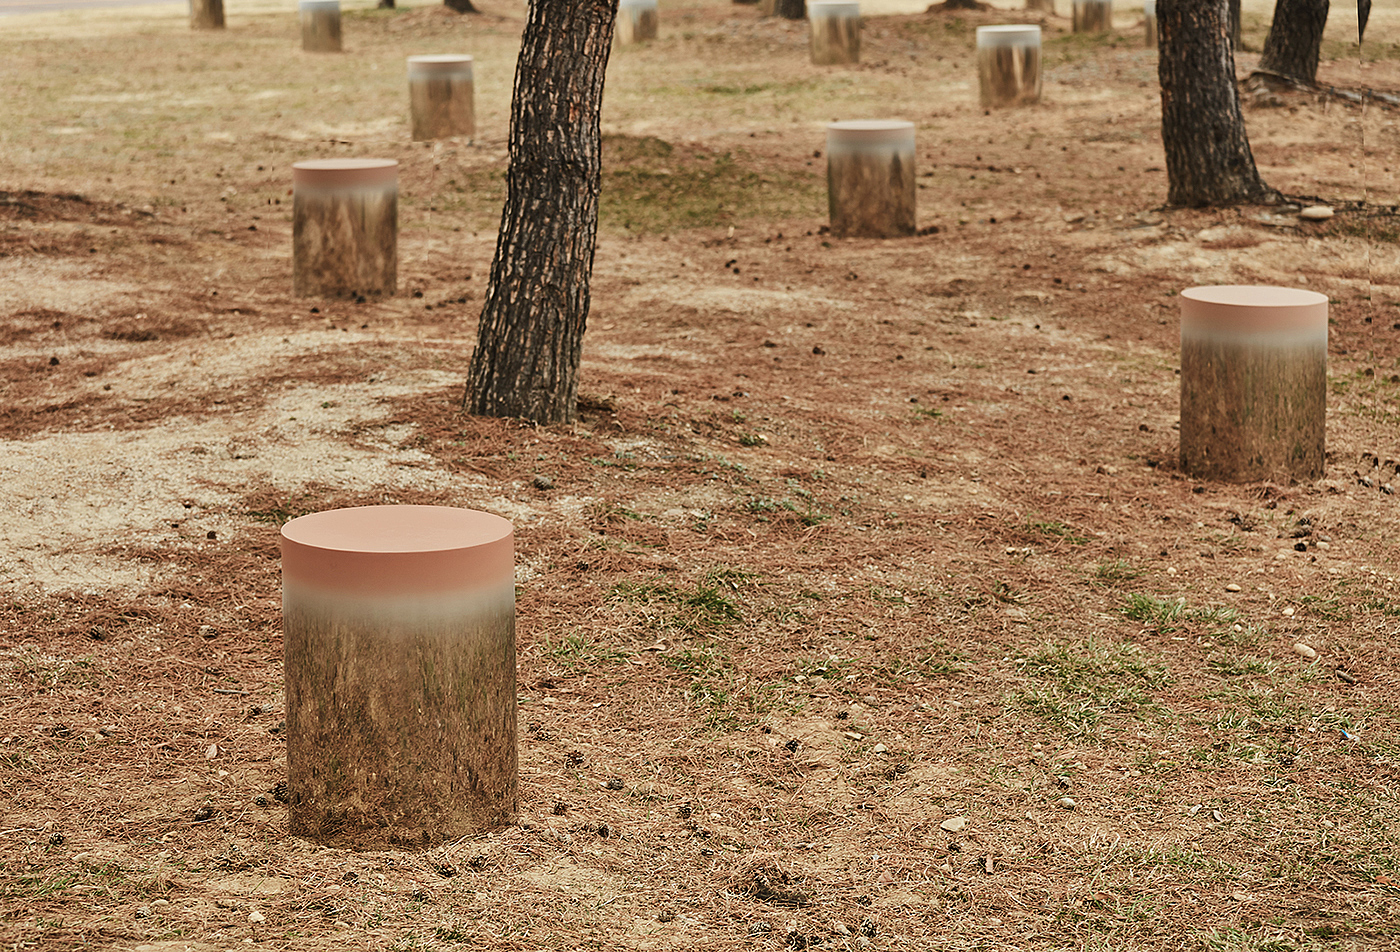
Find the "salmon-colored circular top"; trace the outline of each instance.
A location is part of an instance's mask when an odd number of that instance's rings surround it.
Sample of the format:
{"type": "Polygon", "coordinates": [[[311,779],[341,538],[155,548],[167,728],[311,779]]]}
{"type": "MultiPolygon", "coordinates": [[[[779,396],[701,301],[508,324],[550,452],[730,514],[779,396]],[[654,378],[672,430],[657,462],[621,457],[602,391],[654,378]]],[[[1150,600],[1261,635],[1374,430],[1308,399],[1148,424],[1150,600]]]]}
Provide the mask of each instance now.
{"type": "Polygon", "coordinates": [[[1037,25],[993,25],[978,27],[976,31],[976,42],[979,47],[996,47],[1026,45],[1039,45],[1041,38],[1041,28],[1037,25]]]}
{"type": "Polygon", "coordinates": [[[298,5],[299,9],[330,7],[339,8],[339,0],[299,0],[298,5]]]}
{"type": "Polygon", "coordinates": [[[454,72],[460,69],[470,73],[474,58],[470,55],[461,55],[445,54],[443,55],[417,55],[408,57],[407,61],[410,73],[418,71],[429,72],[454,72]]]}
{"type": "Polygon", "coordinates": [[[284,579],[305,587],[338,593],[367,596],[449,594],[513,584],[513,529],[510,522],[498,516],[470,509],[411,505],[385,505],[332,510],[303,516],[287,522],[281,530],[284,579]]]}
{"type": "Polygon", "coordinates": [[[309,160],[293,163],[293,184],[323,187],[364,186],[378,186],[397,184],[398,161],[386,159],[361,159],[347,158],[309,160]]]}
{"type": "Polygon", "coordinates": [[[1328,297],[1317,292],[1300,289],[1264,286],[1209,286],[1191,288],[1181,292],[1182,331],[1259,332],[1326,331],[1328,318],[1328,297]]]}
{"type": "Polygon", "coordinates": [[[847,146],[859,147],[864,146],[895,145],[912,147],[914,134],[914,124],[908,121],[896,120],[849,120],[827,123],[828,148],[847,146]]]}
{"type": "Polygon", "coordinates": [[[807,8],[810,19],[815,12],[825,16],[844,16],[851,17],[859,15],[859,3],[855,0],[808,0],[807,8]]]}

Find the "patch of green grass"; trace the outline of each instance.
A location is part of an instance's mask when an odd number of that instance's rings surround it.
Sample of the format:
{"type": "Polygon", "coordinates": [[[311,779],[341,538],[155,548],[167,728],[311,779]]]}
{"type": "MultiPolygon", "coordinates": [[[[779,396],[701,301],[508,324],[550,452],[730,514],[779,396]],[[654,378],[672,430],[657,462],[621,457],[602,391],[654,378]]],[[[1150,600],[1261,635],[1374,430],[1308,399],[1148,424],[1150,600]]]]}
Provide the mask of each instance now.
{"type": "Polygon", "coordinates": [[[1224,677],[1264,676],[1272,674],[1274,667],[1273,663],[1265,659],[1250,657],[1225,656],[1212,658],[1207,661],[1207,665],[1218,674],[1224,677]]]}
{"type": "Polygon", "coordinates": [[[1184,598],[1164,598],[1138,593],[1131,593],[1120,611],[1125,618],[1143,623],[1161,633],[1168,633],[1187,626],[1198,626],[1217,629],[1234,624],[1239,616],[1236,609],[1220,606],[1210,606],[1188,609],[1184,598]]]}
{"type": "Polygon", "coordinates": [[[1073,645],[1047,645],[1019,660],[1023,674],[1040,683],[1014,694],[1012,699],[1022,707],[1071,735],[1092,734],[1106,714],[1135,715],[1149,710],[1159,711],[1160,707],[1151,694],[1167,686],[1170,680],[1165,667],[1146,658],[1137,646],[1120,643],[1103,643],[1091,639],[1073,645]]]}
{"type": "Polygon", "coordinates": [[[651,136],[639,139],[618,135],[604,136],[604,155],[599,214],[602,227],[646,233],[665,233],[682,229],[720,226],[756,219],[778,220],[819,214],[824,204],[824,182],[816,174],[761,167],[744,151],[713,153],[694,147],[679,149],[651,136]]]}
{"type": "Polygon", "coordinates": [[[692,648],[688,647],[674,653],[660,655],[659,662],[688,680],[686,695],[689,700],[716,708],[721,707],[727,703],[732,693],[733,665],[728,656],[718,647],[711,645],[692,648]]]}
{"type": "Polygon", "coordinates": [[[1102,563],[1096,566],[1093,577],[1096,581],[1107,583],[1126,581],[1138,578],[1143,571],[1125,560],[1120,559],[1110,562],[1102,563]]]}
{"type": "Polygon", "coordinates": [[[830,517],[816,508],[810,494],[806,494],[801,506],[788,499],[779,500],[760,495],[752,495],[745,497],[744,508],[750,514],[756,516],[761,523],[771,521],[776,517],[791,518],[808,527],[819,525],[830,517]]]}
{"type": "Polygon", "coordinates": [[[1073,545],[1082,545],[1090,542],[1089,537],[1078,533],[1065,524],[1057,521],[1041,521],[1027,520],[1026,528],[1047,537],[1061,539],[1073,545]]]}
{"type": "Polygon", "coordinates": [[[1311,614],[1326,620],[1336,622],[1350,621],[1353,613],[1335,596],[1326,598],[1319,596],[1306,595],[1301,597],[1300,601],[1303,607],[1311,614]]]}
{"type": "Polygon", "coordinates": [[[902,687],[914,682],[934,677],[952,678],[961,675],[968,657],[942,643],[930,643],[909,657],[895,657],[882,660],[872,668],[871,675],[877,682],[889,687],[902,687]]]}
{"type": "Polygon", "coordinates": [[[741,622],[743,617],[737,605],[714,584],[699,584],[692,588],[682,588],[660,581],[637,582],[623,581],[614,586],[610,594],[611,599],[666,609],[652,619],[657,626],[692,631],[709,631],[741,622]]]}
{"type": "Polygon", "coordinates": [[[569,668],[576,669],[592,668],[601,665],[619,663],[626,659],[627,653],[612,645],[604,644],[595,640],[586,633],[581,631],[567,634],[555,641],[545,641],[541,647],[544,655],[569,668]]]}

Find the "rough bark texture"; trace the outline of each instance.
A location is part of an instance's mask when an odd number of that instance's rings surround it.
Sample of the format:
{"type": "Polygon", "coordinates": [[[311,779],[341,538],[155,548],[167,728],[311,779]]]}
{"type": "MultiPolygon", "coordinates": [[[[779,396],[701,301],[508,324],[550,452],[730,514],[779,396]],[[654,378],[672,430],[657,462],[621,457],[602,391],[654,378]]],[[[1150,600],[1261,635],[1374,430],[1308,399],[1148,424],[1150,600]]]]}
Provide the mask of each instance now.
{"type": "MultiPolygon", "coordinates": [[[[806,7],[805,0],[771,0],[771,9],[765,11],[777,16],[794,20],[804,19],[806,15],[806,7]]],[[[769,0],[764,0],[763,5],[767,9],[770,5],[769,0]]]]}
{"type": "Polygon", "coordinates": [[[1325,454],[1326,345],[1285,347],[1203,340],[1183,341],[1181,358],[1180,463],[1182,470],[1195,477],[1237,482],[1271,480],[1286,483],[1297,480],[1315,480],[1324,473],[1325,454]]]}
{"type": "Polygon", "coordinates": [[[1329,0],[1277,0],[1272,23],[1264,45],[1258,68],[1261,72],[1278,74],[1309,84],[1316,83],[1321,41],[1329,10],[1329,0]]]}
{"type": "Polygon", "coordinates": [[[410,621],[319,602],[290,601],[284,608],[289,824],[292,834],[359,848],[433,845],[509,824],[518,806],[514,616],[511,606],[468,614],[439,612],[410,621]]]}
{"type": "Polygon", "coordinates": [[[830,231],[836,237],[866,237],[885,238],[912,235],[916,230],[915,168],[912,154],[902,156],[898,151],[871,151],[828,154],[828,176],[830,231]]]}
{"type": "Polygon", "coordinates": [[[1242,17],[1241,0],[1228,0],[1229,35],[1233,50],[1238,50],[1241,44],[1242,30],[1242,17]]]}
{"type": "Polygon", "coordinates": [[[350,189],[296,188],[293,201],[293,291],[296,296],[349,297],[391,295],[396,291],[397,188],[366,187],[350,189]]]}
{"type": "Polygon", "coordinates": [[[479,12],[473,5],[471,0],[444,0],[444,5],[449,9],[460,14],[466,14],[470,13],[474,14],[479,12]]]}
{"type": "Polygon", "coordinates": [[[861,22],[860,17],[836,16],[821,16],[810,20],[810,45],[811,61],[817,65],[858,64],[860,56],[861,22]]]}
{"type": "Polygon", "coordinates": [[[1038,102],[1041,94],[1041,52],[1039,47],[1030,45],[984,47],[977,51],[979,77],[980,102],[983,107],[1013,106],[1038,102]]]}
{"type": "Polygon", "coordinates": [[[223,0],[190,0],[190,24],[192,29],[225,29],[225,22],[223,0]]]}
{"type": "Polygon", "coordinates": [[[506,199],[490,281],[468,377],[468,404],[473,414],[524,418],[539,423],[575,421],[581,346],[590,303],[589,284],[595,249],[601,165],[600,110],[618,0],[535,0],[530,5],[518,61],[512,105],[506,199]]]}
{"type": "Polygon", "coordinates": [[[311,52],[338,52],[342,50],[341,17],[339,8],[330,8],[327,4],[326,8],[301,9],[300,16],[303,50],[311,52]]]}
{"type": "Polygon", "coordinates": [[[1098,33],[1111,31],[1112,25],[1112,0],[1074,0],[1072,11],[1072,31],[1078,33],[1098,33]]]}
{"type": "Polygon", "coordinates": [[[1168,204],[1182,206],[1203,206],[1272,201],[1277,194],[1260,179],[1248,142],[1238,94],[1225,0],[1158,0],[1157,9],[1159,44],[1158,64],[1162,103],[1162,132],[1169,183],[1168,204]]]}

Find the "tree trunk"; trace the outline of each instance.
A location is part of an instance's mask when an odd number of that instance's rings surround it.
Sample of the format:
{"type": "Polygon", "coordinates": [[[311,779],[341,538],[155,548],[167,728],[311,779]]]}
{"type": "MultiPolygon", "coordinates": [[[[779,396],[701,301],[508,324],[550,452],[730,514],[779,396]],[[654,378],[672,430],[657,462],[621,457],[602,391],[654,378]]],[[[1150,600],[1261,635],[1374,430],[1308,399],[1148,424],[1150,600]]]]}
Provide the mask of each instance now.
{"type": "Polygon", "coordinates": [[[805,19],[806,13],[806,7],[805,0],[775,0],[773,7],[774,15],[785,18],[795,20],[805,19]]]}
{"type": "Polygon", "coordinates": [[[396,9],[396,5],[395,0],[378,0],[377,7],[379,9],[396,9]]]}
{"type": "Polygon", "coordinates": [[[1236,51],[1240,48],[1242,36],[1242,17],[1241,0],[1228,0],[1228,11],[1230,38],[1232,46],[1236,51]]]}
{"type": "Polygon", "coordinates": [[[1248,142],[1239,99],[1230,39],[1226,0],[1159,0],[1157,7],[1159,38],[1159,75],[1162,103],[1162,132],[1169,182],[1168,204],[1190,206],[1221,205],[1275,200],[1278,196],[1259,176],[1248,142]]]}
{"type": "Polygon", "coordinates": [[[516,72],[509,139],[507,196],[475,351],[469,367],[467,401],[474,414],[524,418],[541,424],[574,421],[582,340],[590,304],[589,285],[595,249],[601,166],[600,115],[606,70],[618,4],[616,0],[534,0],[530,5],[516,72]]]}
{"type": "Polygon", "coordinates": [[[1310,84],[1315,84],[1322,37],[1329,10],[1329,0],[1277,0],[1272,23],[1264,45],[1258,68],[1262,72],[1278,74],[1310,84]]]}
{"type": "Polygon", "coordinates": [[[444,5],[455,12],[461,14],[465,14],[470,13],[474,14],[479,12],[473,5],[471,0],[444,0],[444,5]]]}

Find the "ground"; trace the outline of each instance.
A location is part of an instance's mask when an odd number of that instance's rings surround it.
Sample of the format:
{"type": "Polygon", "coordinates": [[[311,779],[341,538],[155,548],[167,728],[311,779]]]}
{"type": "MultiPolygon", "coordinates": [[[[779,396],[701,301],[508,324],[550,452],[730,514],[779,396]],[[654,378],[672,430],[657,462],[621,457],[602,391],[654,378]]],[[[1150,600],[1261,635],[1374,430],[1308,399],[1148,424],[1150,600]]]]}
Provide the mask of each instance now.
{"type": "MultiPolygon", "coordinates": [[[[1296,206],[1166,210],[1154,58],[1128,5],[1107,37],[1070,36],[1067,12],[884,13],[868,4],[860,67],[813,68],[803,26],[720,0],[663,1],[660,40],[615,52],[608,77],[603,215],[582,373],[582,422],[544,429],[458,412],[504,189],[506,122],[522,4],[487,0],[482,16],[349,4],[344,55],[301,54],[290,3],[230,8],[227,32],[191,33],[178,6],[0,20],[0,315],[0,507],[0,936],[6,949],[289,949],[1371,949],[1400,948],[1400,594],[1396,588],[1400,274],[1396,109],[1283,91],[1247,97],[1245,118],[1264,179],[1285,193],[1339,209],[1330,221],[1300,221],[1296,206]],[[485,509],[513,520],[517,551],[521,805],[518,825],[426,850],[353,851],[292,838],[277,785],[285,776],[278,525],[299,513],[362,503],[434,503],[485,509]],[[1212,283],[1303,285],[1331,298],[1327,473],[1315,482],[1230,484],[1191,478],[1177,467],[1179,291],[1212,283]],[[290,162],[329,155],[396,157],[401,166],[400,294],[370,304],[291,297],[290,162]],[[918,125],[919,237],[838,241],[825,234],[824,122],[890,116],[918,125]],[[411,144],[403,57],[436,51],[476,56],[479,140],[411,144]],[[972,28],[1027,17],[1046,26],[1044,104],[989,114],[976,105],[972,28]]],[[[1320,79],[1346,89],[1400,87],[1400,14],[1378,7],[1362,55],[1337,4],[1320,79]]],[[[1246,3],[1244,76],[1261,46],[1269,8],[1246,3]]]]}

